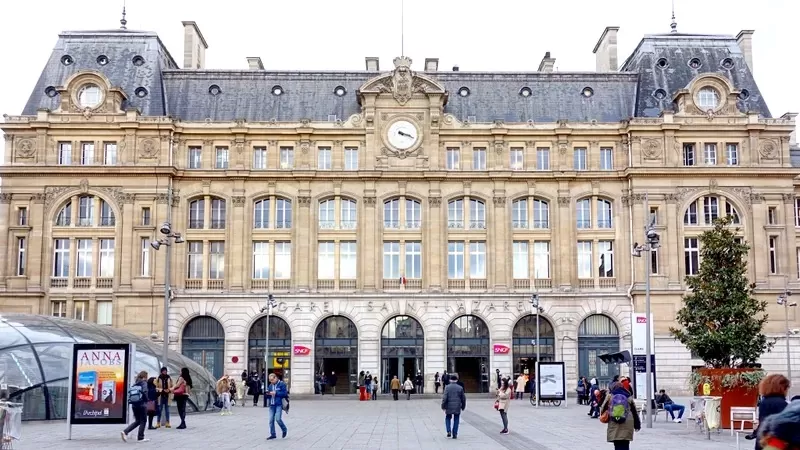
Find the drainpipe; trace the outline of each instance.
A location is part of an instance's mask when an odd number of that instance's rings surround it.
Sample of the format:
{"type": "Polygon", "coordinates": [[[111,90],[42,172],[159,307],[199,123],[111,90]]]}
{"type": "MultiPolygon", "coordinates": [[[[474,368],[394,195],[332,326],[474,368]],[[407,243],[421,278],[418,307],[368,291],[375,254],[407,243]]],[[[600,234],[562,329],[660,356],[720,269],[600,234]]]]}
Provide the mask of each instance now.
{"type": "MultiPolygon", "coordinates": [[[[630,269],[630,285],[627,291],[627,296],[629,300],[632,312],[635,311],[635,306],[632,292],[634,285],[635,270],[634,267],[634,258],[632,252],[629,251],[630,269]]],[[[629,202],[629,241],[632,246],[634,241],[633,222],[633,202],[629,202]]],[[[629,168],[632,167],[633,158],[632,155],[632,144],[630,132],[627,133],[628,149],[628,156],[629,168]]],[[[630,195],[632,192],[632,181],[629,177],[628,182],[628,191],[630,195]]]]}

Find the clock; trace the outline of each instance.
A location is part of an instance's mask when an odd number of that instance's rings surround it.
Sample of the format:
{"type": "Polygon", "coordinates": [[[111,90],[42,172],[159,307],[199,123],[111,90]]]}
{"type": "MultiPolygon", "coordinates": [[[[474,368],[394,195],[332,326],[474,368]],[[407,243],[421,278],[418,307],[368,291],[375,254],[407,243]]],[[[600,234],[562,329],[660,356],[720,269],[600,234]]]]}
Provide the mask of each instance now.
{"type": "Polygon", "coordinates": [[[389,144],[399,151],[404,152],[410,149],[419,143],[420,137],[419,131],[415,124],[408,120],[404,119],[400,119],[391,123],[386,130],[386,138],[389,144]]]}

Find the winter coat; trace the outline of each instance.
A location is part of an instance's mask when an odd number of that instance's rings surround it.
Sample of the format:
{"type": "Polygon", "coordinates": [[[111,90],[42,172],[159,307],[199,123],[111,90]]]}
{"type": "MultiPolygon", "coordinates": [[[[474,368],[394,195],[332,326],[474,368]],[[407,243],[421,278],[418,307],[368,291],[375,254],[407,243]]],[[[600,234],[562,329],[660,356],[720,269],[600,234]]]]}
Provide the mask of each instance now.
{"type": "Polygon", "coordinates": [[[221,394],[230,392],[230,384],[227,378],[219,379],[216,385],[216,390],[217,394],[221,394]]]}
{"type": "Polygon", "coordinates": [[[414,389],[414,385],[410,379],[408,379],[404,382],[403,389],[406,391],[413,391],[414,389]]]}
{"type": "Polygon", "coordinates": [[[445,414],[460,414],[466,407],[466,399],[463,388],[456,383],[449,383],[445,388],[441,403],[441,407],[445,412],[445,414]]]}
{"type": "Polygon", "coordinates": [[[282,399],[288,397],[288,390],[285,382],[279,380],[274,384],[268,384],[266,388],[265,399],[269,406],[278,405],[282,405],[282,399]],[[268,394],[274,391],[276,395],[273,397],[268,394]]]}
{"type": "Polygon", "coordinates": [[[332,374],[327,379],[328,385],[335,386],[336,386],[338,379],[338,377],[337,376],[332,374]]]}
{"type": "Polygon", "coordinates": [[[634,400],[629,393],[621,384],[617,383],[611,391],[606,396],[600,408],[601,414],[609,409],[613,395],[619,394],[624,395],[628,398],[629,412],[624,423],[618,423],[613,420],[609,420],[607,430],[607,442],[620,441],[633,441],[634,430],[641,428],[640,420],[634,400]]]}
{"type": "Polygon", "coordinates": [[[521,375],[517,378],[516,383],[516,392],[520,392],[520,393],[524,392],[527,381],[524,375],[521,375]]]}
{"type": "Polygon", "coordinates": [[[510,388],[504,389],[498,389],[496,397],[498,404],[498,410],[508,411],[509,407],[510,407],[511,401],[512,392],[510,388]]]}
{"type": "MultiPolygon", "coordinates": [[[[763,433],[762,428],[767,425],[764,425],[768,418],[781,413],[786,409],[788,404],[784,396],[780,395],[770,395],[762,398],[758,406],[758,415],[759,425],[756,431],[760,435],[763,433]]],[[[756,439],[755,450],[762,450],[760,439],[756,439]]]]}
{"type": "Polygon", "coordinates": [[[401,387],[400,380],[396,378],[395,378],[391,380],[391,384],[390,388],[393,390],[400,390],[401,387]]]}

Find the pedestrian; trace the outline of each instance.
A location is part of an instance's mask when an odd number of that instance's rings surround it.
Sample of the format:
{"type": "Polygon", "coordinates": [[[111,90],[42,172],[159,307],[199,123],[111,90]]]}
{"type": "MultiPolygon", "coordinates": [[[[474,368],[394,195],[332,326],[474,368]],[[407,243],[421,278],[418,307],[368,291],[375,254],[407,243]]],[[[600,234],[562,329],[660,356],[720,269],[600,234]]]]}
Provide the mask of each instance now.
{"type": "Polygon", "coordinates": [[[510,405],[513,392],[509,386],[509,379],[502,378],[500,387],[497,391],[495,407],[499,412],[503,426],[503,428],[500,433],[503,434],[508,434],[508,421],[507,412],[510,405]]]}
{"type": "Polygon", "coordinates": [[[592,416],[598,416],[599,403],[596,397],[596,393],[599,389],[596,378],[592,378],[589,382],[589,403],[590,409],[587,415],[592,416]]]}
{"type": "Polygon", "coordinates": [[[170,402],[174,386],[171,377],[169,376],[167,367],[161,367],[156,387],[157,397],[153,398],[157,401],[156,422],[155,428],[160,428],[162,421],[163,416],[165,421],[164,427],[171,428],[170,421],[170,402]]]}
{"type": "Polygon", "coordinates": [[[326,386],[328,382],[327,376],[326,376],[324,372],[320,374],[320,391],[322,396],[326,395],[325,394],[326,386]]]}
{"type": "Polygon", "coordinates": [[[230,375],[228,379],[229,383],[229,389],[231,406],[236,406],[237,390],[236,382],[235,381],[235,377],[230,377],[230,375]]]}
{"type": "MultiPolygon", "coordinates": [[[[788,394],[790,386],[790,381],[784,376],[780,374],[773,374],[763,378],[759,384],[759,393],[762,399],[758,406],[758,425],[751,435],[745,437],[751,439],[759,435],[759,430],[768,417],[781,413],[788,405],[786,398],[788,394]]],[[[756,439],[755,450],[762,450],[762,444],[760,439],[756,439]]]]}
{"type": "Polygon", "coordinates": [[[230,384],[228,375],[223,375],[217,382],[216,387],[216,391],[222,402],[222,406],[220,415],[227,415],[231,414],[230,403],[230,384]]]}
{"type": "Polygon", "coordinates": [[[416,390],[415,394],[423,394],[424,377],[420,370],[418,372],[415,381],[416,390]]]}
{"type": "Polygon", "coordinates": [[[366,399],[368,400],[370,399],[372,395],[373,381],[373,377],[368,370],[365,375],[364,384],[365,385],[366,399]]]}
{"type": "Polygon", "coordinates": [[[435,394],[438,394],[438,391],[441,386],[441,381],[439,372],[437,371],[434,376],[434,382],[435,394]]]}
{"type": "Polygon", "coordinates": [[[242,407],[246,406],[246,394],[249,380],[249,376],[247,371],[243,371],[241,375],[241,381],[237,385],[237,399],[242,407]]]}
{"type": "Polygon", "coordinates": [[[253,373],[248,386],[248,395],[253,396],[253,406],[258,406],[258,402],[260,394],[261,384],[257,373],[253,373]]]}
{"type": "Polygon", "coordinates": [[[358,379],[358,383],[359,401],[363,401],[367,399],[366,394],[365,377],[365,373],[362,369],[359,374],[358,379]]]}
{"type": "Polygon", "coordinates": [[[412,381],[410,376],[407,376],[407,378],[403,385],[404,391],[405,391],[407,396],[407,400],[410,400],[411,394],[414,389],[414,385],[412,381]]]}
{"type": "Polygon", "coordinates": [[[393,398],[396,402],[398,399],[398,394],[401,388],[401,385],[397,375],[394,375],[390,386],[393,397],[393,398]]]}
{"type": "Polygon", "coordinates": [[[773,415],[762,423],[759,423],[759,437],[764,450],[795,450],[800,449],[800,403],[794,400],[781,412],[773,415]]]}
{"type": "Polygon", "coordinates": [[[188,368],[184,367],[180,370],[180,375],[174,387],[173,392],[181,422],[177,429],[186,429],[185,417],[186,415],[186,405],[193,386],[192,380],[188,368]]]}
{"type": "Polygon", "coordinates": [[[515,398],[518,399],[522,399],[524,393],[527,380],[524,374],[520,374],[517,378],[516,383],[516,394],[515,398]]]}
{"type": "Polygon", "coordinates": [[[609,391],[600,407],[601,415],[601,421],[607,421],[607,442],[614,443],[614,450],[630,450],[630,443],[634,437],[634,431],[638,432],[641,427],[641,421],[633,398],[628,390],[621,383],[617,382],[611,385],[609,391]]]}
{"type": "Polygon", "coordinates": [[[458,379],[456,375],[451,375],[451,382],[445,388],[441,403],[441,407],[445,414],[445,422],[447,437],[457,438],[461,412],[465,410],[466,406],[466,399],[463,388],[457,383],[458,379]]]}
{"type": "Polygon", "coordinates": [[[269,404],[269,417],[270,435],[267,440],[276,439],[276,434],[275,425],[276,421],[282,432],[282,439],[287,436],[288,430],[282,419],[283,405],[283,400],[288,397],[288,391],[285,383],[279,379],[274,373],[269,375],[269,383],[266,388],[264,402],[269,404]]]}
{"type": "Polygon", "coordinates": [[[377,376],[373,378],[372,387],[372,400],[377,400],[377,396],[379,389],[379,384],[377,376]]]}
{"type": "Polygon", "coordinates": [[[156,429],[153,425],[153,420],[156,414],[156,410],[157,408],[156,404],[158,396],[157,397],[156,377],[150,377],[147,381],[148,393],[148,397],[147,408],[146,408],[148,420],[148,425],[147,429],[150,430],[156,429]]]}
{"type": "Polygon", "coordinates": [[[328,378],[328,384],[330,388],[331,395],[335,395],[336,387],[338,381],[338,377],[336,376],[335,371],[331,371],[331,373],[329,377],[328,378]]]}
{"type": "Polygon", "coordinates": [[[121,433],[121,439],[127,443],[127,435],[132,431],[138,427],[137,441],[142,442],[148,441],[145,437],[145,428],[147,424],[146,414],[147,410],[148,395],[148,388],[147,383],[148,375],[146,371],[141,371],[137,376],[134,384],[129,388],[128,397],[128,402],[131,406],[135,420],[126,428],[121,433]]]}

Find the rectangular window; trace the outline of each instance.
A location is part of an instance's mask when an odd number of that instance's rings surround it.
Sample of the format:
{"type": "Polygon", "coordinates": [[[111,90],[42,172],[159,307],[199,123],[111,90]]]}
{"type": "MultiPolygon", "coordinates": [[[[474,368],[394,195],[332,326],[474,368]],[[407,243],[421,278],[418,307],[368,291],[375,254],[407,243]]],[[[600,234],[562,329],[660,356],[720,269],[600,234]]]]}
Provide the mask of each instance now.
{"type": "Polygon", "coordinates": [[[202,279],[203,275],[203,241],[187,241],[188,257],[187,277],[190,279],[202,279]]]}
{"type": "Polygon", "coordinates": [[[253,279],[269,279],[270,275],[270,243],[267,241],[257,241],[253,243],[253,279]]]}
{"type": "Polygon", "coordinates": [[[390,280],[400,278],[400,242],[383,242],[383,279],[390,280]]]}
{"type": "Polygon", "coordinates": [[[344,149],[345,170],[353,171],[358,170],[358,149],[353,147],[348,147],[344,149]]]}
{"type": "Polygon", "coordinates": [[[291,242],[275,242],[275,260],[274,277],[277,279],[291,279],[292,267],[292,259],[291,242]]]}
{"type": "Polygon", "coordinates": [[[26,272],[26,237],[17,237],[17,248],[16,267],[15,276],[24,276],[26,272]]]}
{"type": "Polygon", "coordinates": [[[795,198],[794,218],[795,220],[795,227],[800,227],[800,198],[795,198]]]}
{"type": "Polygon", "coordinates": [[[587,170],[587,152],[586,148],[574,148],[574,160],[573,167],[574,165],[574,170],[579,171],[587,170]]]}
{"type": "Polygon", "coordinates": [[[71,165],[72,161],[71,143],[67,142],[60,142],[58,145],[58,165],[71,165]]]}
{"type": "Polygon", "coordinates": [[[253,154],[253,168],[258,170],[267,169],[268,160],[267,159],[267,147],[254,147],[253,154]]]}
{"type": "Polygon", "coordinates": [[[460,170],[460,149],[456,148],[446,148],[446,170],[460,170]]]}
{"type": "Polygon", "coordinates": [[[684,143],[683,146],[683,166],[695,166],[696,162],[695,151],[695,144],[691,143],[684,143]]]}
{"type": "Polygon", "coordinates": [[[65,301],[51,301],[51,316],[65,318],[66,316],[66,312],[67,302],[65,301]]]}
{"type": "Polygon", "coordinates": [[[79,209],[78,222],[79,226],[93,226],[94,208],[94,198],[92,197],[84,196],[79,198],[79,209]]]}
{"type": "Polygon", "coordinates": [[[769,236],[769,262],[770,274],[774,275],[779,273],[778,260],[777,250],[778,242],[778,237],[774,236],[769,236]]]}
{"type": "Polygon", "coordinates": [[[281,147],[279,156],[280,158],[280,169],[293,169],[294,165],[294,158],[293,147],[281,147]]]}
{"type": "Polygon", "coordinates": [[[330,147],[319,147],[318,150],[318,170],[332,170],[332,153],[330,147]]]}
{"type": "Polygon", "coordinates": [[[17,211],[17,218],[18,216],[17,222],[19,226],[27,226],[28,224],[28,211],[27,207],[20,207],[17,211]]]}
{"type": "Polygon", "coordinates": [[[224,279],[225,261],[225,241],[211,241],[209,244],[209,255],[210,259],[209,263],[209,279],[224,279]]]}
{"type": "Polygon", "coordinates": [[[117,165],[117,144],[114,142],[105,142],[104,145],[104,165],[117,165]]]}
{"type": "Polygon", "coordinates": [[[140,277],[149,277],[151,272],[150,273],[151,259],[150,260],[151,251],[150,238],[146,237],[140,237],[140,277]]]}
{"type": "Polygon", "coordinates": [[[486,229],[486,209],[485,205],[482,201],[475,199],[470,199],[470,208],[469,215],[470,223],[469,225],[470,229],[486,229]]]}
{"type": "Polygon", "coordinates": [[[513,279],[529,279],[529,266],[528,241],[515,241],[513,244],[513,279]]]}
{"type": "Polygon", "coordinates": [[[650,267],[651,274],[658,274],[659,272],[659,253],[658,249],[651,249],[649,253],[650,253],[650,259],[651,269],[650,267]]]}
{"type": "Polygon", "coordinates": [[[355,280],[357,277],[357,243],[352,241],[346,241],[344,242],[340,242],[339,267],[339,279],[346,280],[355,280]]]}
{"type": "Polygon", "coordinates": [[[650,221],[649,223],[653,225],[658,225],[659,221],[658,220],[658,208],[656,207],[650,207],[650,221]]]}
{"type": "Polygon", "coordinates": [[[405,242],[405,277],[411,279],[422,279],[422,263],[421,242],[405,242]]]}
{"type": "Polygon", "coordinates": [[[771,205],[768,209],[768,224],[773,225],[777,224],[778,221],[777,216],[777,208],[771,205]]]}
{"type": "Polygon", "coordinates": [[[211,200],[211,229],[224,229],[226,226],[226,200],[216,198],[211,200]]]}
{"type": "Polygon", "coordinates": [[[589,279],[593,278],[592,269],[592,241],[578,241],[577,249],[578,251],[578,278],[583,279],[589,279]]]}
{"type": "Polygon", "coordinates": [[[475,279],[486,279],[487,267],[486,242],[470,242],[469,246],[470,268],[470,278],[475,279]]]}
{"type": "Polygon", "coordinates": [[[406,199],[405,214],[405,225],[407,229],[419,229],[421,226],[421,206],[420,202],[410,199],[406,199]]]}
{"type": "Polygon", "coordinates": [[[113,305],[112,301],[97,301],[97,324],[111,326],[113,325],[113,305]]]}
{"type": "Polygon", "coordinates": [[[85,301],[74,301],[73,306],[73,319],[78,320],[85,321],[88,314],[88,310],[89,302],[85,301]]]}
{"type": "Polygon", "coordinates": [[[323,280],[331,280],[335,278],[335,243],[331,241],[326,241],[324,242],[319,242],[318,247],[317,263],[318,265],[318,279],[323,280]]]}
{"type": "Polygon", "coordinates": [[[189,152],[188,169],[202,169],[202,147],[193,146],[189,148],[189,152]]]}
{"type": "Polygon", "coordinates": [[[598,266],[598,276],[601,278],[614,278],[614,264],[613,245],[613,241],[598,241],[598,248],[599,257],[598,266]]]}
{"type": "Polygon", "coordinates": [[[726,156],[727,164],[731,166],[735,166],[739,164],[738,144],[732,143],[728,143],[726,146],[726,156]]]}
{"type": "Polygon", "coordinates": [[[613,148],[600,148],[600,170],[613,170],[614,166],[613,161],[613,148]]]}
{"type": "Polygon", "coordinates": [[[448,279],[464,279],[464,242],[452,242],[448,242],[448,279]]]}
{"type": "Polygon", "coordinates": [[[92,247],[92,239],[78,239],[76,242],[77,256],[75,277],[91,277],[93,272],[92,268],[93,264],[92,257],[93,248],[92,247]]]}
{"type": "Polygon", "coordinates": [[[474,148],[472,154],[472,170],[479,171],[486,170],[486,148],[474,148]]]}
{"type": "Polygon", "coordinates": [[[798,270],[797,277],[800,281],[800,247],[796,248],[796,254],[797,264],[798,270]]]}
{"type": "Polygon", "coordinates": [[[719,216],[718,197],[707,196],[703,197],[704,217],[706,225],[711,225],[719,216]]]}
{"type": "Polygon", "coordinates": [[[704,165],[717,165],[717,145],[713,143],[706,143],[704,146],[704,165]]]}
{"type": "Polygon", "coordinates": [[[94,164],[94,143],[86,142],[81,143],[81,165],[90,165],[94,164]]]}
{"type": "Polygon", "coordinates": [[[684,238],[684,245],[685,269],[685,275],[697,275],[699,268],[699,253],[698,238],[684,238]]]}
{"type": "Polygon", "coordinates": [[[216,147],[216,156],[215,169],[228,169],[229,165],[229,151],[227,147],[216,147]]]}
{"type": "Polygon", "coordinates": [[[536,241],[534,244],[534,278],[539,279],[550,279],[550,241],[536,241]]]}
{"type": "Polygon", "coordinates": [[[537,160],[536,170],[542,171],[546,171],[550,170],[550,148],[537,148],[536,154],[537,156],[536,162],[537,160]]]}
{"type": "Polygon", "coordinates": [[[115,267],[115,239],[100,239],[99,270],[99,277],[104,278],[113,278],[115,267]]]}
{"type": "Polygon", "coordinates": [[[510,170],[524,170],[524,149],[520,148],[510,148],[510,170]]]}
{"type": "Polygon", "coordinates": [[[143,207],[141,211],[141,225],[144,226],[149,226],[151,223],[151,208],[149,207],[143,207]]]}

